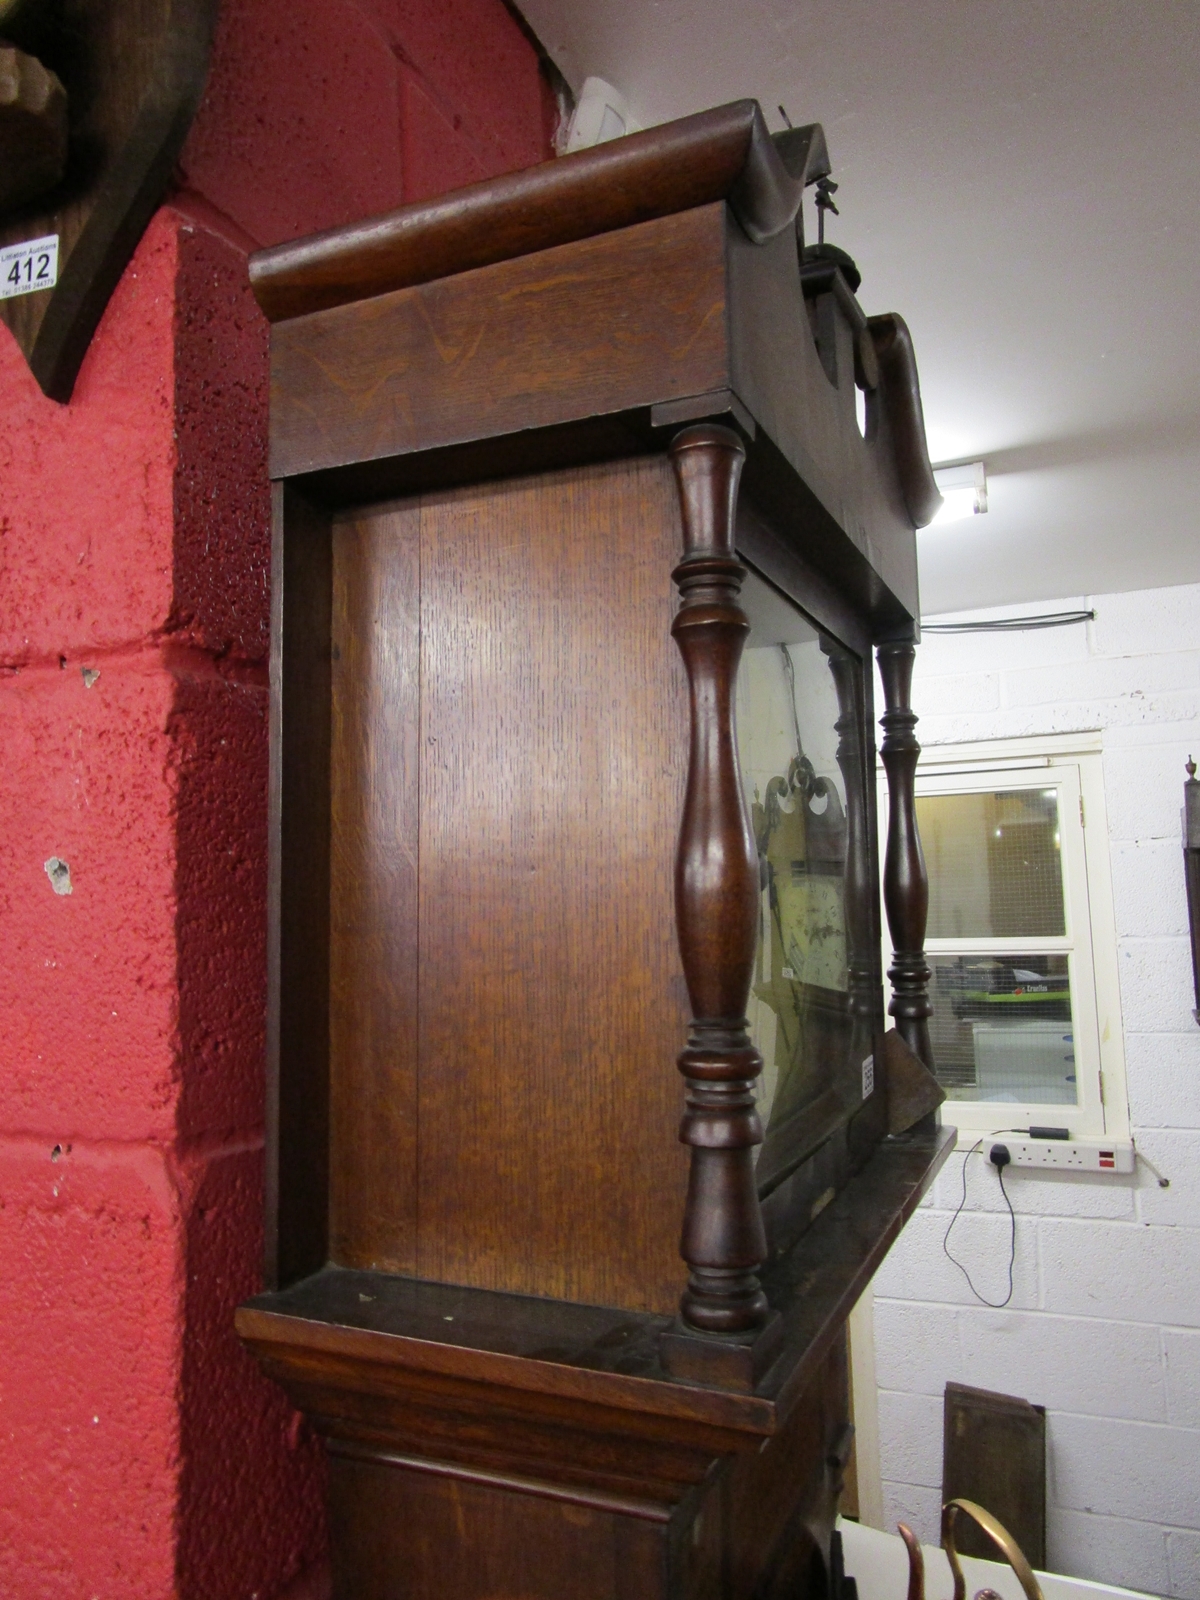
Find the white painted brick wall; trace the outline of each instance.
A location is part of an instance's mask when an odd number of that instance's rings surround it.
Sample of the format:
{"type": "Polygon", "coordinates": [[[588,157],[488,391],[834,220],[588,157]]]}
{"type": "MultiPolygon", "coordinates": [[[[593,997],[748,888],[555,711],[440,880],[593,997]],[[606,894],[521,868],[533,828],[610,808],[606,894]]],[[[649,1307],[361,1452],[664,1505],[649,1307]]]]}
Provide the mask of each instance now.
{"type": "MultiPolygon", "coordinates": [[[[1006,1179],[1018,1218],[1014,1298],[1004,1311],[983,1307],[941,1248],[946,1226],[961,1196],[962,1155],[954,1156],[875,1279],[875,1333],[885,1514],[890,1524],[903,1518],[930,1542],[938,1542],[942,1392],[950,1380],[1023,1396],[1048,1408],[1048,1561],[1055,1570],[1189,1600],[1200,1600],[1200,1029],[1195,1022],[1180,844],[1183,761],[1190,752],[1200,758],[1200,584],[1002,608],[995,615],[1095,607],[1095,622],[1066,629],[993,635],[928,635],[918,653],[913,695],[923,744],[1100,728],[1108,816],[1131,1123],[1138,1146],[1172,1181],[1163,1191],[1143,1166],[1132,1179],[1010,1170],[1006,1179]]],[[[999,1300],[1007,1287],[1008,1218],[994,1173],[976,1156],[968,1169],[968,1200],[950,1243],[986,1296],[999,1300]]]]}

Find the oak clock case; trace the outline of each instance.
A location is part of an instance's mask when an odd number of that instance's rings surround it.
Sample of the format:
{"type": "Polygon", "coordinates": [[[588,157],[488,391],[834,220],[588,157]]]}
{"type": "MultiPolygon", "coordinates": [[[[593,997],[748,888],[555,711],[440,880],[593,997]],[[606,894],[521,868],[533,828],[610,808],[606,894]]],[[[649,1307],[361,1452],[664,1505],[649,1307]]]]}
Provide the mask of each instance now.
{"type": "Polygon", "coordinates": [[[835,1512],[850,1449],[844,1320],[947,1152],[952,1135],[892,1092],[891,1061],[925,1077],[922,871],[910,791],[916,745],[906,690],[917,617],[914,527],[935,507],[909,338],[899,317],[865,319],[836,262],[803,249],[799,199],[829,168],[819,127],[769,138],[756,103],[745,101],[252,258],[252,283],[272,326],[273,601],[267,1289],[237,1313],[240,1336],[327,1443],[334,1593],[358,1600],[809,1595],[828,1592],[835,1512]],[[884,755],[900,778],[884,879],[893,939],[896,1028],[884,1031],[873,797],[872,651],[884,666],[884,755]],[[855,381],[867,387],[867,437],[855,423],[855,381]]]}

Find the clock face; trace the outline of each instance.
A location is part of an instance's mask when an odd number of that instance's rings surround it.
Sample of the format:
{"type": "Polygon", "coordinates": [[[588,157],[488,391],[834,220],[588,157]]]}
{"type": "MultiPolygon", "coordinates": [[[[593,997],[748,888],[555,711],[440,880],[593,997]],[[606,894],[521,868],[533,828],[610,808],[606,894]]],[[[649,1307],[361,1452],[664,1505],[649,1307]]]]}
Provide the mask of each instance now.
{"type": "Polygon", "coordinates": [[[784,597],[751,572],[741,597],[752,628],[739,670],[736,704],[738,746],[745,794],[759,862],[760,911],[754,976],[749,1007],[750,1030],[764,1063],[759,1085],[759,1109],[766,1136],[759,1157],[760,1183],[803,1158],[831,1109],[837,1117],[843,1098],[861,1103],[861,1064],[850,1000],[851,938],[846,897],[851,814],[863,804],[860,760],[849,760],[837,724],[848,709],[852,731],[862,724],[858,705],[843,707],[830,656],[846,653],[784,597]]]}

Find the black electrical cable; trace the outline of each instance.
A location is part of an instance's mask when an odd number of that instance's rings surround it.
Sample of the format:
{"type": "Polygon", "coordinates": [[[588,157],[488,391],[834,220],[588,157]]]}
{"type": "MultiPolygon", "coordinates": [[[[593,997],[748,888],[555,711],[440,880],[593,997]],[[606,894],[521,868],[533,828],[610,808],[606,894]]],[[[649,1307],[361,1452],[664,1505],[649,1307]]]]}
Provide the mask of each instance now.
{"type": "Polygon", "coordinates": [[[994,1309],[1002,1309],[1008,1305],[1014,1292],[1013,1275],[1015,1263],[1015,1213],[1004,1183],[1002,1164],[996,1163],[1001,1190],[1010,1214],[1010,1257],[1008,1265],[1008,1292],[1003,1301],[997,1303],[989,1300],[977,1290],[966,1267],[948,1249],[949,1237],[965,1206],[967,1197],[967,1167],[970,1157],[981,1149],[985,1138],[993,1138],[1002,1133],[1028,1133],[1028,1129],[1010,1128],[992,1131],[988,1136],[981,1136],[964,1156],[962,1167],[962,1196],[947,1228],[943,1240],[943,1252],[963,1274],[972,1292],[980,1302],[994,1309]]]}
{"type": "Polygon", "coordinates": [[[921,623],[921,633],[985,633],[1007,631],[1028,631],[1067,626],[1092,620],[1096,617],[1094,609],[984,620],[972,622],[944,623],[921,623]]]}

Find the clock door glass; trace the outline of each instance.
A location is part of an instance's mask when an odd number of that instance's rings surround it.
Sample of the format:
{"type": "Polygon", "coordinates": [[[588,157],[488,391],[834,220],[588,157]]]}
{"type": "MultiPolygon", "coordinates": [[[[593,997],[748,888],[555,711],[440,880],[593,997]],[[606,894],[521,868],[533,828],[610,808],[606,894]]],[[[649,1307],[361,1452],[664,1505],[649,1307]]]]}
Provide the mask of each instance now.
{"type": "Polygon", "coordinates": [[[863,1098],[863,1059],[871,1053],[871,1001],[856,1006],[853,999],[874,986],[874,968],[866,954],[861,855],[865,840],[862,773],[861,663],[752,572],[743,588],[743,604],[752,625],[737,681],[737,736],[745,793],[759,864],[760,900],[757,953],[749,1009],[752,1037],[763,1058],[758,1104],[766,1135],[758,1157],[759,1190],[765,1192],[802,1161],[863,1098]]]}

